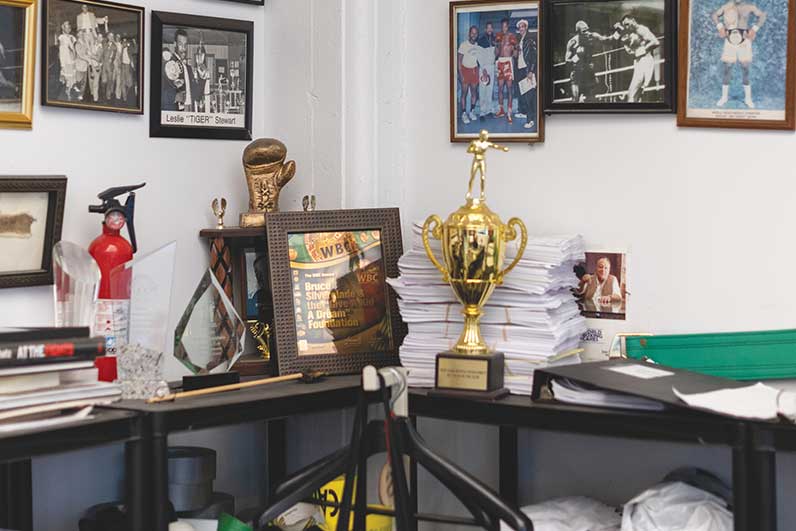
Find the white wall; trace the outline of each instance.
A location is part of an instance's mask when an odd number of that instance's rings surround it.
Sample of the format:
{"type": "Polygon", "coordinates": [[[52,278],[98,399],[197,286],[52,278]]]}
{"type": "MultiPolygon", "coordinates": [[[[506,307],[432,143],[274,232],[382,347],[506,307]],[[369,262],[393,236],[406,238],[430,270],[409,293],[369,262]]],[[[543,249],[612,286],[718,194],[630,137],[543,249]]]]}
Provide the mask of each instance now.
{"type": "MultiPolygon", "coordinates": [[[[87,205],[96,202],[96,194],[111,186],[147,181],[147,186],[138,193],[136,227],[141,254],[170,241],[178,241],[177,266],[170,321],[173,329],[209,261],[206,243],[198,238],[199,229],[215,225],[209,205],[214,197],[225,196],[229,202],[226,225],[236,225],[238,213],[247,208],[247,195],[241,163],[241,154],[247,142],[148,138],[148,116],[128,116],[39,106],[39,66],[37,62],[33,131],[0,130],[1,175],[61,174],[69,177],[63,238],[87,246],[100,232],[101,217],[87,213],[87,205]]],[[[274,136],[286,142],[289,158],[297,161],[297,175],[285,189],[280,202],[284,210],[299,209],[303,194],[316,193],[319,208],[337,208],[341,205],[340,126],[339,108],[320,105],[321,98],[338,97],[341,83],[338,64],[329,62],[316,51],[340,45],[333,31],[313,36],[307,29],[308,20],[318,25],[340,14],[340,3],[291,0],[267,0],[265,8],[218,0],[140,0],[134,3],[146,6],[145,107],[149,111],[150,10],[160,10],[254,21],[254,80],[253,137],[274,136]]],[[[74,531],[79,515],[90,505],[120,498],[123,485],[123,450],[120,445],[34,459],[35,530],[74,531]],[[82,489],[70,488],[79,477],[82,489]]],[[[254,424],[178,435],[171,442],[206,445],[219,449],[219,463],[226,466],[216,485],[248,505],[264,492],[263,447],[265,427],[254,424]]],[[[0,326],[52,324],[52,295],[49,287],[0,290],[0,326]]],[[[183,368],[169,358],[168,377],[176,378],[183,368]]]]}
{"type": "MultiPolygon", "coordinates": [[[[625,331],[678,332],[792,328],[796,322],[796,309],[792,304],[796,291],[789,266],[796,258],[796,250],[789,243],[796,213],[789,203],[796,192],[796,170],[790,160],[796,141],[793,133],[676,128],[675,116],[551,116],[547,121],[544,145],[514,145],[510,153],[489,156],[487,199],[490,207],[504,217],[521,216],[532,234],[582,233],[590,246],[628,249],[631,300],[625,331]]],[[[469,164],[464,146],[449,143],[448,4],[447,0],[399,0],[406,24],[397,29],[395,19],[381,18],[379,27],[404,34],[405,73],[392,71],[392,80],[406,79],[401,130],[393,133],[408,138],[398,156],[403,158],[401,185],[378,197],[385,203],[399,202],[405,224],[433,213],[445,216],[463,201],[469,164]]],[[[521,501],[528,502],[566,494],[586,494],[617,504],[675,467],[685,464],[704,466],[730,481],[730,455],[724,450],[537,432],[521,436],[521,501]]],[[[475,467],[485,477],[493,479],[497,448],[495,430],[487,427],[475,432],[456,424],[425,421],[420,424],[434,446],[447,449],[461,463],[473,462],[473,456],[493,455],[492,462],[475,467]]],[[[794,476],[793,457],[780,455],[780,501],[794,476]]],[[[781,502],[780,528],[792,529],[793,511],[781,502]]],[[[382,177],[395,171],[391,159],[375,162],[382,177]]]]}

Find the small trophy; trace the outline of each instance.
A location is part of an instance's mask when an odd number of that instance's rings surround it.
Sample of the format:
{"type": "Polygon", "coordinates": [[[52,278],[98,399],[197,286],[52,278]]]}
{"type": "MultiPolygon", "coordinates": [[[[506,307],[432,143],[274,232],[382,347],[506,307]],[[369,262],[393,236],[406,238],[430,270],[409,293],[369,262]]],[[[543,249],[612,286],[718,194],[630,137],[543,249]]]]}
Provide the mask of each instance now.
{"type": "Polygon", "coordinates": [[[509,392],[504,387],[504,353],[490,351],[481,334],[479,324],[483,307],[497,285],[501,285],[505,275],[515,267],[521,258],[527,242],[527,231],[521,219],[513,218],[506,224],[485,205],[486,152],[491,148],[506,152],[507,148],[489,141],[487,131],[482,129],[478,138],[470,143],[467,152],[473,155],[468,191],[465,204],[450,215],[443,224],[438,215],[432,215],[425,221],[422,234],[424,246],[431,261],[451,286],[457,298],[463,305],[464,329],[453,350],[437,354],[435,384],[438,392],[465,394],[486,399],[498,399],[509,392]],[[517,227],[521,236],[518,252],[512,263],[503,270],[503,265],[506,243],[518,237],[517,227]],[[429,243],[429,235],[442,242],[444,267],[435,257],[429,243]],[[480,175],[480,195],[473,197],[473,186],[477,175],[480,175]]]}
{"type": "Polygon", "coordinates": [[[243,162],[249,194],[249,208],[248,212],[240,214],[239,226],[244,227],[258,227],[265,226],[265,213],[279,211],[278,202],[281,189],[292,179],[295,173],[295,161],[285,161],[287,154],[287,147],[279,140],[268,138],[261,138],[252,142],[244,149],[243,162]]]}
{"type": "Polygon", "coordinates": [[[222,197],[219,204],[219,199],[215,198],[212,200],[211,207],[213,213],[216,218],[217,222],[216,229],[224,229],[224,216],[226,211],[227,205],[227,200],[222,197]]]}

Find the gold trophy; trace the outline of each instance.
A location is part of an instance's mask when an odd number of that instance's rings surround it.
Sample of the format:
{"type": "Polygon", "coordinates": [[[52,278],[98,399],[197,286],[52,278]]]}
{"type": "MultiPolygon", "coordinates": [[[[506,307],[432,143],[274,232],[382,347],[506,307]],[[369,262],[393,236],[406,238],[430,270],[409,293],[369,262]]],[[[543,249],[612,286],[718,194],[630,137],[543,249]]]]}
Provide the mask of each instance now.
{"type": "Polygon", "coordinates": [[[470,143],[467,152],[473,155],[468,191],[465,204],[450,215],[444,224],[438,215],[430,215],[424,224],[422,234],[425,249],[431,261],[451,286],[458,300],[463,304],[464,329],[452,351],[438,353],[436,360],[436,392],[447,393],[453,392],[469,394],[488,399],[496,399],[508,393],[504,386],[504,353],[490,351],[481,334],[479,324],[483,307],[497,285],[502,284],[504,276],[516,266],[524,251],[527,241],[527,230],[520,218],[511,218],[506,225],[485,204],[486,153],[490,148],[507,152],[508,148],[489,141],[487,130],[482,130],[477,138],[470,143]],[[517,238],[518,228],[521,239],[517,255],[509,266],[503,269],[504,256],[506,243],[517,238]],[[429,235],[442,242],[444,267],[436,258],[429,244],[429,235]],[[478,197],[472,196],[475,179],[480,173],[480,193],[478,197]]]}
{"type": "Polygon", "coordinates": [[[240,215],[239,226],[244,227],[256,227],[265,226],[265,213],[278,211],[278,204],[280,191],[293,177],[295,173],[295,161],[285,161],[288,152],[286,146],[277,139],[261,138],[252,142],[244,149],[243,162],[249,193],[249,211],[240,215]]]}

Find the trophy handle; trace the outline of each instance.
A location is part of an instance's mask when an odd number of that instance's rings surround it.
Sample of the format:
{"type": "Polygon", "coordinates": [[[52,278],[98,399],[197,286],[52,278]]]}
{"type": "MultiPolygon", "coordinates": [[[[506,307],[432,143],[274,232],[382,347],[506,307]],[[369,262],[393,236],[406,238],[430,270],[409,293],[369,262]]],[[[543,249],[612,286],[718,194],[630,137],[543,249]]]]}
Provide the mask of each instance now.
{"type": "Polygon", "coordinates": [[[430,215],[425,222],[422,229],[422,238],[424,247],[427,254],[433,265],[442,273],[445,282],[449,281],[449,273],[436,258],[429,244],[429,231],[436,240],[441,240],[441,228],[442,222],[440,217],[436,215],[430,215]],[[434,224],[434,228],[430,228],[432,223],[434,224]]]}
{"type": "Polygon", "coordinates": [[[527,230],[523,222],[518,217],[513,217],[506,223],[506,241],[513,241],[517,236],[517,231],[514,227],[515,225],[520,228],[521,240],[517,254],[511,264],[499,273],[498,282],[502,283],[504,276],[514,268],[522,257],[527,243],[527,230]]]}

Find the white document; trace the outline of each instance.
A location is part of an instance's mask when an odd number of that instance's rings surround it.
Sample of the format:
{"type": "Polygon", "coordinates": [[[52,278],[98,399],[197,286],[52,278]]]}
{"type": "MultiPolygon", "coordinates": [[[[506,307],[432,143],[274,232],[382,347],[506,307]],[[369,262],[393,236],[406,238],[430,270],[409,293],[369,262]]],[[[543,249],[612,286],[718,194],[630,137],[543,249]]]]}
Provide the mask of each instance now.
{"type": "Polygon", "coordinates": [[[650,379],[668,376],[672,376],[674,373],[662,369],[637,365],[626,365],[628,366],[609,367],[605,369],[608,370],[643,379],[650,379]]]}
{"type": "Polygon", "coordinates": [[[519,81],[518,86],[521,94],[523,95],[532,89],[536,87],[535,80],[531,80],[526,77],[519,81]]]}
{"type": "Polygon", "coordinates": [[[609,391],[587,388],[566,379],[554,379],[551,384],[554,397],[558,401],[571,404],[622,409],[654,411],[662,411],[665,407],[663,403],[650,399],[609,391]]]}
{"type": "Polygon", "coordinates": [[[758,383],[745,387],[730,389],[725,389],[702,393],[690,394],[681,393],[676,388],[672,389],[676,396],[691,407],[734,417],[759,420],[775,420],[780,412],[792,420],[796,417],[796,393],[779,390],[762,383],[758,383]]]}

